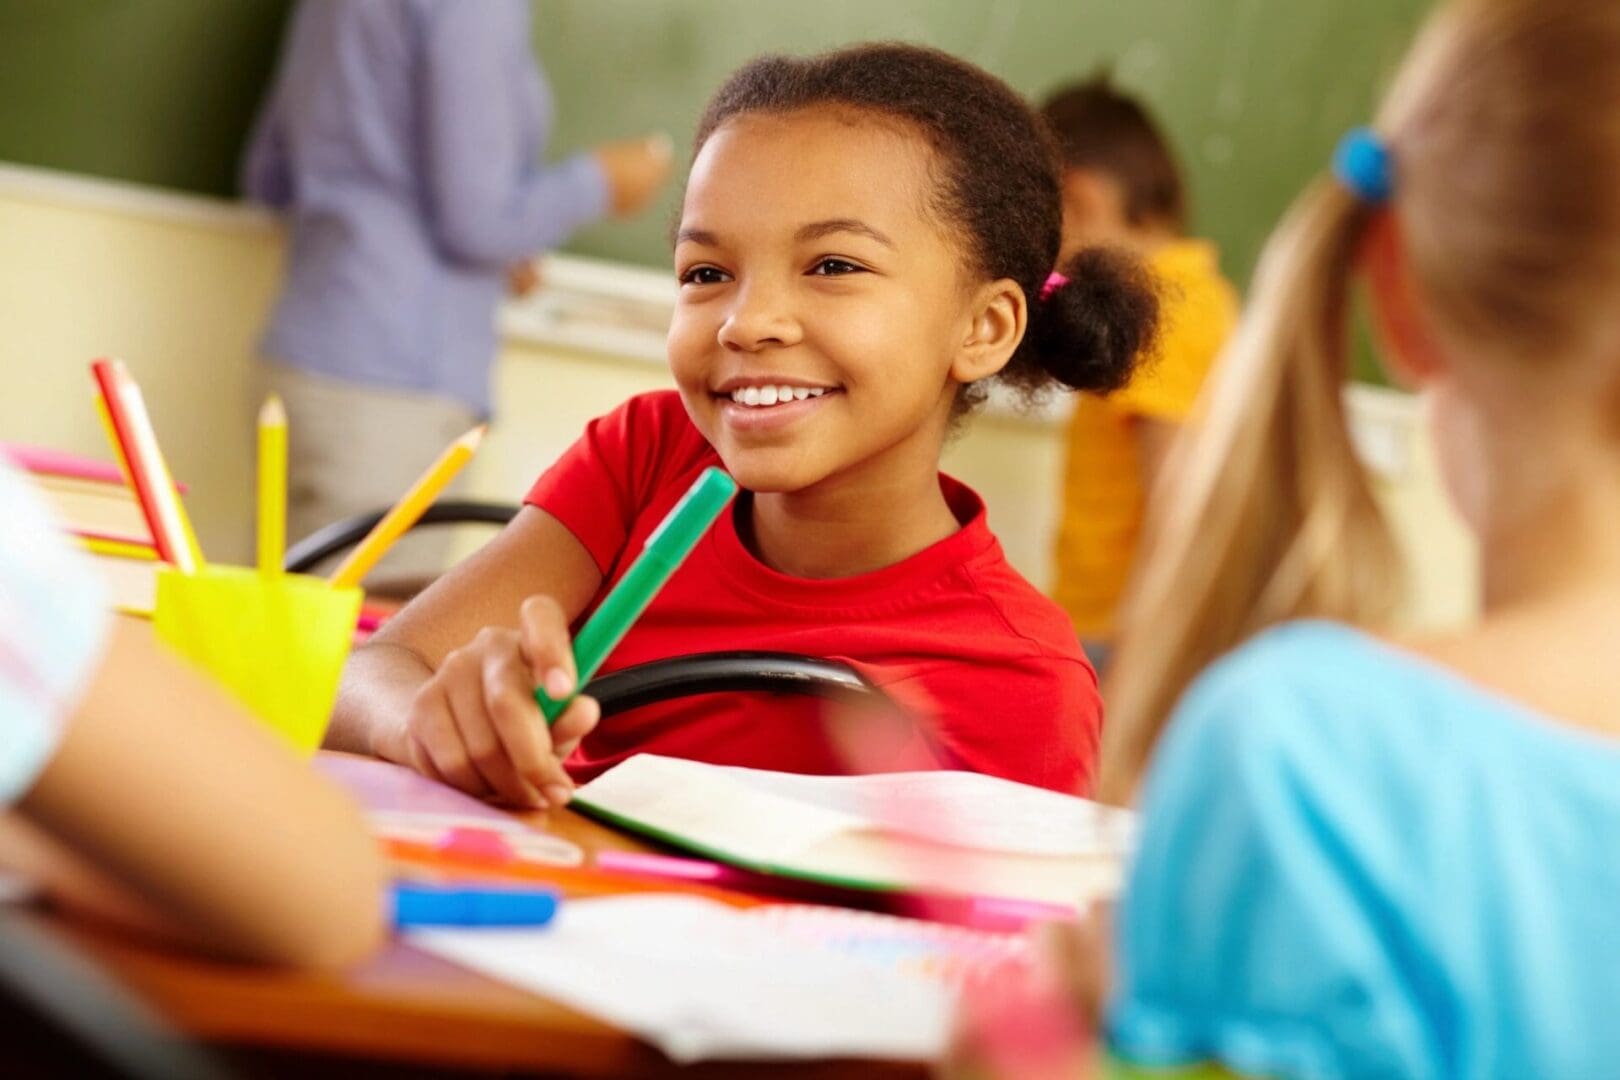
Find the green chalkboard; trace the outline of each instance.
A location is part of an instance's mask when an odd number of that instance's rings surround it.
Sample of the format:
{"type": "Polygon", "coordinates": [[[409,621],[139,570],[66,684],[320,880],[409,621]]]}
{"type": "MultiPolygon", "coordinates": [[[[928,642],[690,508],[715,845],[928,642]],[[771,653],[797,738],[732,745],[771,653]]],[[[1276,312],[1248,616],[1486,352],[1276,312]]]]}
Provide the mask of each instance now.
{"type": "Polygon", "coordinates": [[[273,66],[281,29],[290,6],[287,0],[0,0],[0,159],[201,192],[226,193],[233,190],[238,151],[273,66]]]}
{"type": "MultiPolygon", "coordinates": [[[[708,94],[737,63],[762,51],[808,51],[860,39],[905,39],[933,44],[979,62],[1032,96],[1109,63],[1119,83],[1145,97],[1164,118],[1190,175],[1196,228],[1221,244],[1228,272],[1245,281],[1265,233],[1305,178],[1323,165],[1339,132],[1363,118],[1427,6],[1426,0],[537,0],[534,42],[555,87],[560,112],[553,150],[559,153],[649,129],[667,130],[683,145],[708,94]]],[[[289,4],[284,0],[0,0],[0,158],[203,192],[230,192],[240,144],[269,71],[289,4]]],[[[571,250],[664,266],[671,199],[636,222],[599,225],[573,239],[571,250]]]]}

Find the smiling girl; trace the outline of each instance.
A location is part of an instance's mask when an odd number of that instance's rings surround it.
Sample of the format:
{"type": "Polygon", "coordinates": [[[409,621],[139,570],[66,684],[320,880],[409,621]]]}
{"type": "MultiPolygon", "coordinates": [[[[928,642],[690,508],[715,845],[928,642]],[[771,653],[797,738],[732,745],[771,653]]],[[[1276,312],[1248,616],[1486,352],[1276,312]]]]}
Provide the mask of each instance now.
{"type": "Polygon", "coordinates": [[[849,771],[810,698],[717,695],[641,708],[597,727],[596,704],[581,697],[549,732],[532,698],[536,685],[565,696],[575,681],[568,637],[640,552],[647,536],[705,467],[723,465],[743,491],[608,660],[604,671],[684,654],[733,649],[784,651],[847,661],[917,718],[913,736],[861,768],[916,767],[918,758],[1072,792],[1089,787],[1102,717],[1095,676],[1064,616],[1008,565],[977,494],[939,472],[940,453],[954,424],[984,398],[989,380],[1105,391],[1121,386],[1152,332],[1156,302],[1132,263],[1094,251],[1053,273],[1061,232],[1055,152],[1034,114],[1008,86],[936,50],[875,44],[804,59],[769,57],[749,63],[718,92],[701,121],[673,254],[680,291],[667,348],[678,391],[641,395],[600,420],[533,485],[524,510],[500,536],[411,604],[350,662],[328,744],[403,762],[465,790],[526,805],[561,805],[582,780],[638,751],[813,774],[849,771]]]}

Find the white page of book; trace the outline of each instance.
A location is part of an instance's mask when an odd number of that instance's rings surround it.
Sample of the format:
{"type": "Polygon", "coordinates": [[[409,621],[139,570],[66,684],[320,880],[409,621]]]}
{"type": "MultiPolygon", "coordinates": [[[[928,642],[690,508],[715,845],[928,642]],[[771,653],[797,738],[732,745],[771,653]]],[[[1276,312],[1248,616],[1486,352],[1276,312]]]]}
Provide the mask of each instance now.
{"type": "Polygon", "coordinates": [[[779,862],[787,854],[805,851],[835,836],[860,830],[864,823],[859,817],[836,809],[786,797],[730,776],[720,767],[650,754],[636,754],[578,789],[577,799],[689,841],[727,851],[735,857],[763,863],[779,862]]]}
{"type": "Polygon", "coordinates": [[[1118,856],[1030,855],[935,844],[871,830],[841,834],[806,850],[784,854],[778,861],[779,868],[823,878],[865,882],[874,887],[1041,902],[1081,910],[1092,901],[1116,895],[1123,881],[1124,860],[1118,856]]]}
{"type": "Polygon", "coordinates": [[[992,776],[960,771],[913,772],[851,776],[811,776],[728,766],[703,766],[721,772],[756,790],[773,793],[799,803],[836,811],[894,832],[940,844],[1009,853],[1048,856],[1115,855],[1130,848],[1134,831],[1134,814],[1086,800],[992,776]]]}
{"type": "Polygon", "coordinates": [[[1011,854],[1064,857],[1125,854],[1132,842],[1135,815],[1086,800],[994,777],[958,771],[900,773],[859,776],[812,776],[716,765],[643,754],[630,758],[580,789],[581,797],[613,809],[623,808],[638,820],[705,843],[723,837],[727,848],[764,861],[812,846],[839,832],[880,830],[944,845],[1011,854]]]}
{"type": "Polygon", "coordinates": [[[720,1059],[799,1059],[845,1057],[914,1061],[936,1059],[946,1046],[954,994],[938,981],[833,950],[717,902],[687,896],[632,896],[564,901],[552,926],[537,929],[419,930],[407,935],[411,944],[473,970],[536,993],[632,1032],[680,1063],[720,1059]]]}

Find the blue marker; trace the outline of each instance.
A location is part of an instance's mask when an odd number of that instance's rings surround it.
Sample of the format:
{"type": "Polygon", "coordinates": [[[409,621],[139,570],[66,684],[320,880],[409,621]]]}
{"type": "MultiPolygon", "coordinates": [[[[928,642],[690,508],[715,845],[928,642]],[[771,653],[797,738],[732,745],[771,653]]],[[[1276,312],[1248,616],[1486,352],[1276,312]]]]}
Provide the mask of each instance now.
{"type": "Polygon", "coordinates": [[[399,929],[431,927],[539,927],[551,922],[557,910],[560,898],[554,890],[526,888],[439,886],[416,883],[396,883],[393,888],[394,926],[399,929]]]}

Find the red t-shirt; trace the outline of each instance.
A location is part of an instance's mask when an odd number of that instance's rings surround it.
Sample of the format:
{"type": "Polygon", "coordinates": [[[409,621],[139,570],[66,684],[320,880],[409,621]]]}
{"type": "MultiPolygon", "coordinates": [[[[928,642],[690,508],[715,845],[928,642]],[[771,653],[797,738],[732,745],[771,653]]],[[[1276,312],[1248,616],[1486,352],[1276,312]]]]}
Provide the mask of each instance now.
{"type": "MultiPolygon", "coordinates": [[[[744,546],[728,508],[603,665],[602,673],[675,656],[726,650],[781,651],[848,663],[909,710],[929,730],[916,733],[911,746],[851,751],[848,736],[831,737],[823,720],[826,704],[810,697],[763,694],[711,694],[645,706],[604,720],[567,763],[571,774],[585,780],[637,752],[800,773],[837,774],[918,766],[915,754],[924,746],[935,764],[978,771],[1066,792],[1088,791],[1096,759],[1102,711],[1095,675],[1062,611],[1013,570],[988,527],[981,498],[963,485],[942,475],[942,489],[963,528],[897,565],[857,576],[822,580],[791,577],[764,565],[744,546]]],[[[677,392],[643,394],[589,424],[584,435],[536,482],[525,501],[554,515],[583,544],[604,575],[603,597],[639,554],[647,537],[717,454],[691,422],[677,392]]]]}

